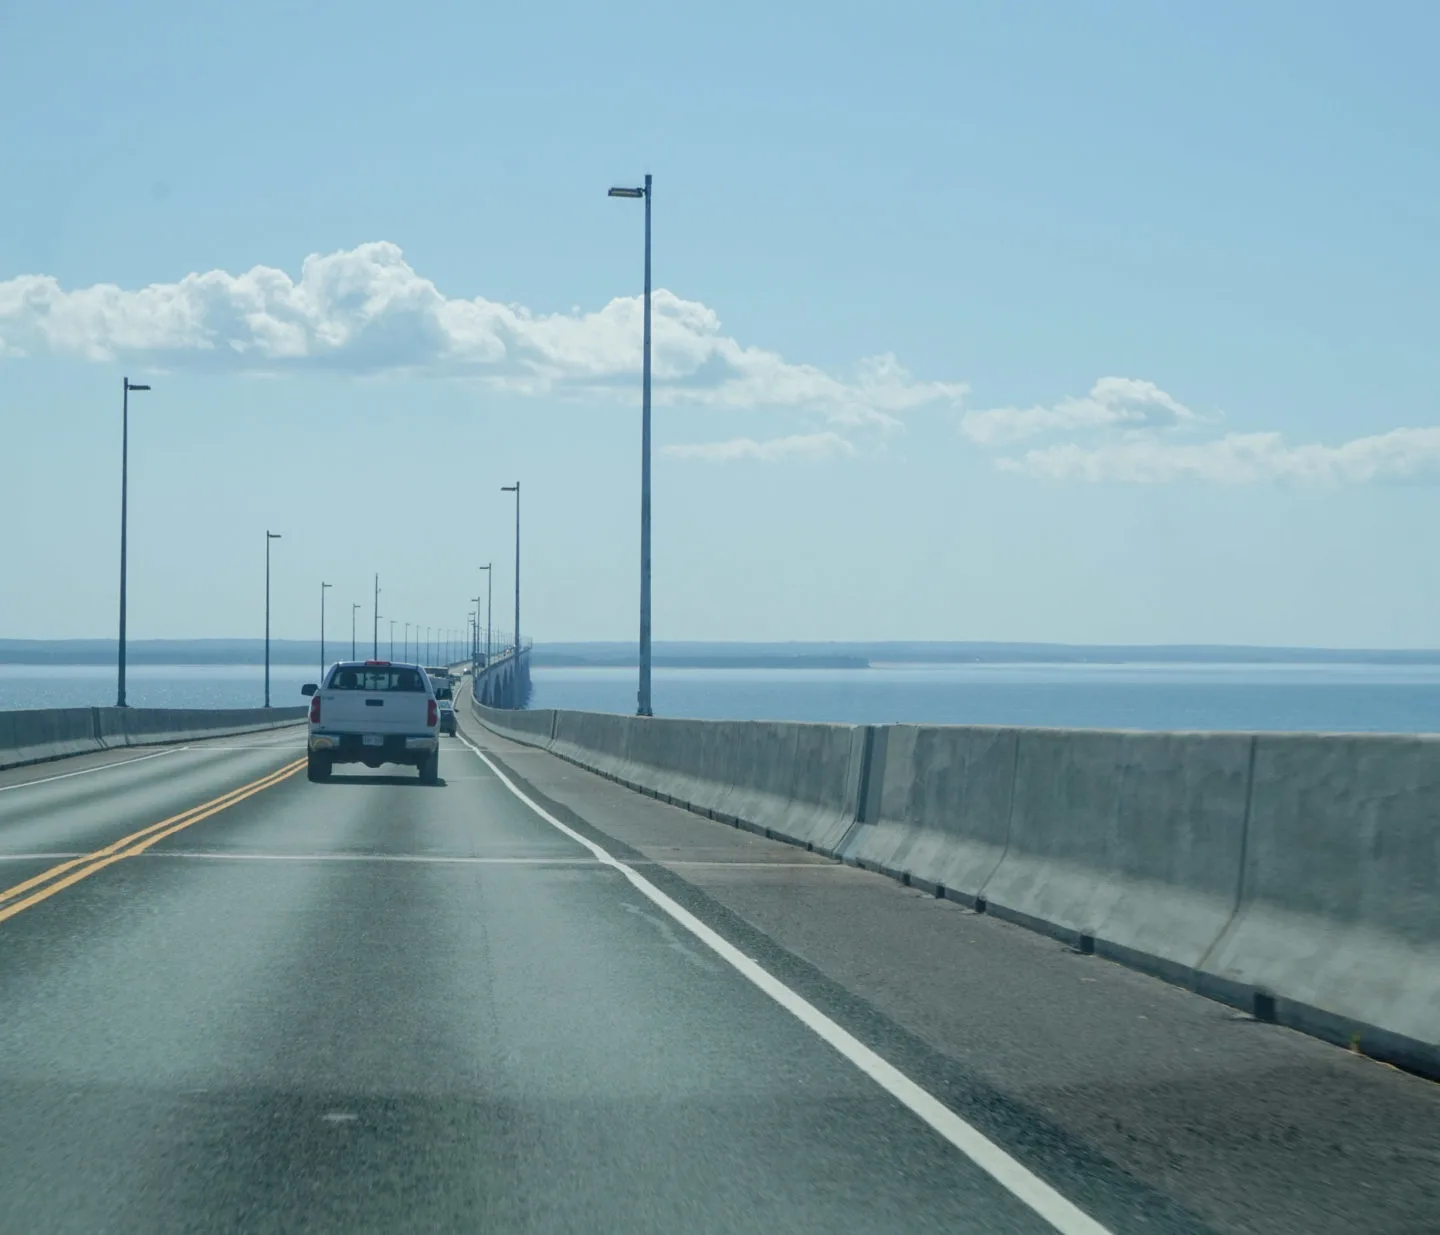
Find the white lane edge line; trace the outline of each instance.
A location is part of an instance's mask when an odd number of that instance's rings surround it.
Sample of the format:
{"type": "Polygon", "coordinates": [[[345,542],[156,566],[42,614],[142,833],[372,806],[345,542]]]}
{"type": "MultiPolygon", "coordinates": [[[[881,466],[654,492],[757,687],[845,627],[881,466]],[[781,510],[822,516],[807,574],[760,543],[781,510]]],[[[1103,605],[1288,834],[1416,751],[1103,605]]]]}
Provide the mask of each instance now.
{"type": "Polygon", "coordinates": [[[52,782],[100,771],[107,770],[172,754],[189,749],[185,746],[176,746],[133,758],[116,761],[57,775],[0,786],[0,792],[4,792],[52,782]]]}
{"type": "Polygon", "coordinates": [[[632,886],[860,1070],[1017,1198],[1064,1235],[1111,1235],[1110,1231],[891,1064],[868,1047],[629,866],[559,820],[527,796],[484,752],[462,736],[460,740],[488,766],[509,792],[556,829],[623,874],[632,886]]]}

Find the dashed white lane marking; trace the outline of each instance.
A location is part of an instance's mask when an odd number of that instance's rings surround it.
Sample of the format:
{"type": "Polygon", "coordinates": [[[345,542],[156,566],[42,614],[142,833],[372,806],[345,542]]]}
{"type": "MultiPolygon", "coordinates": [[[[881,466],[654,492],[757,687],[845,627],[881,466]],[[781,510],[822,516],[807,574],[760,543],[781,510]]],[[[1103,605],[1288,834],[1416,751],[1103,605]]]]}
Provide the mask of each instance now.
{"type": "Polygon", "coordinates": [[[592,853],[598,861],[621,872],[633,887],[874,1081],[1017,1198],[1064,1235],[1110,1235],[1107,1229],[916,1083],[645,878],[640,873],[558,819],[526,795],[484,752],[462,736],[460,740],[493,772],[509,792],[550,825],[592,853]]]}

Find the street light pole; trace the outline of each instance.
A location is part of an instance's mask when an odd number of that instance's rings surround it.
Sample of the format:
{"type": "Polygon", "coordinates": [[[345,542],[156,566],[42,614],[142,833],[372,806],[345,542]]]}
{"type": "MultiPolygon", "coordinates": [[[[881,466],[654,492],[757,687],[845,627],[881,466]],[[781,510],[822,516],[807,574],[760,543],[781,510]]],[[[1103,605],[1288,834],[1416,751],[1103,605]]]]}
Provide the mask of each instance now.
{"type": "Polygon", "coordinates": [[[352,661],[356,659],[356,617],[358,610],[363,606],[358,602],[352,602],[352,661]]]}
{"type": "Polygon", "coordinates": [[[515,586],[514,607],[514,623],[512,635],[516,657],[518,661],[520,645],[520,509],[521,487],[518,479],[513,486],[502,486],[502,492],[515,492],[515,558],[514,581],[515,586]]]}
{"type": "Polygon", "coordinates": [[[271,611],[270,596],[270,541],[281,538],[281,534],[270,532],[267,528],[266,535],[266,571],[265,594],[265,656],[264,707],[268,709],[271,705],[270,698],[270,615],[271,611]]]}
{"type": "Polygon", "coordinates": [[[380,618],[378,611],[378,598],[380,591],[378,584],[378,573],[376,573],[374,581],[372,644],[372,659],[378,660],[378,622],[380,618]]]}
{"type": "MultiPolygon", "coordinates": [[[[487,609],[485,621],[485,663],[487,667],[490,656],[490,637],[491,603],[493,576],[493,562],[477,568],[487,573],[487,609]]],[[[478,611],[477,606],[477,629],[479,624],[478,611]]]]}
{"type": "Polygon", "coordinates": [[[320,646],[320,671],[322,679],[326,668],[325,657],[325,594],[327,589],[331,588],[332,584],[321,581],[321,623],[320,646]]]}
{"type": "Polygon", "coordinates": [[[122,381],[122,496],[120,552],[119,624],[117,670],[117,707],[126,707],[127,604],[127,533],[128,511],[128,394],[132,391],[148,391],[152,387],[142,384],[131,384],[126,376],[122,381]]]}
{"type": "Polygon", "coordinates": [[[390,623],[388,658],[393,661],[393,637],[395,625],[395,619],[388,619],[390,623]]]}
{"type": "Polygon", "coordinates": [[[643,188],[611,188],[609,196],[629,198],[643,197],[645,205],[643,345],[642,366],[642,463],[641,486],[641,570],[640,593],[639,672],[637,698],[637,715],[653,716],[651,701],[651,326],[651,222],[653,191],[653,177],[647,173],[643,188]]]}

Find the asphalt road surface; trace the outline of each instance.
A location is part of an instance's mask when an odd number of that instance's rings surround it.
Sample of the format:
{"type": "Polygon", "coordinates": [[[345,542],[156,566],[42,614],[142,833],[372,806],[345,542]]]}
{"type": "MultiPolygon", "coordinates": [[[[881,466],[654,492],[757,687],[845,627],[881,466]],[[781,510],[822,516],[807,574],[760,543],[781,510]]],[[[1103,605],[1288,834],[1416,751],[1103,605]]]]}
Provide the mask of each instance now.
{"type": "Polygon", "coordinates": [[[468,741],[445,739],[439,786],[420,786],[412,769],[338,768],[331,784],[307,783],[300,730],[74,760],[0,773],[0,1232],[867,1232],[1440,1231],[1440,1106],[1436,1086],[1290,1033],[868,874],[639,798],[551,757],[487,736],[470,722],[468,741]]]}

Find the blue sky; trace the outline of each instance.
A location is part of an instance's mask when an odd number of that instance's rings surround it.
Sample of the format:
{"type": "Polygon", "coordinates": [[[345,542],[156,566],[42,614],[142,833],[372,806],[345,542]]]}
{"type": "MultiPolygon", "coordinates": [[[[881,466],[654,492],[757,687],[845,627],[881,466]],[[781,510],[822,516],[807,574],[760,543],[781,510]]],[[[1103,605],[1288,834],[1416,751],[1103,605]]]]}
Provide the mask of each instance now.
{"type": "Polygon", "coordinates": [[[341,616],[379,570],[386,618],[458,626],[492,559],[499,599],[511,585],[512,504],[499,485],[524,481],[526,631],[542,639],[633,637],[637,580],[640,203],[606,200],[606,187],[656,175],[655,629],[657,638],[952,639],[1436,646],[1440,622],[1440,555],[1426,549],[1440,520],[1440,411],[1436,411],[1440,92],[1428,56],[1440,31],[1435,5],[1071,3],[600,5],[318,4],[51,6],[0,1],[0,110],[8,116],[0,213],[0,514],[1,636],[97,636],[115,627],[120,376],[153,384],[132,406],[131,636],[241,636],[262,630],[264,529],[275,528],[275,633],[313,635],[322,577],[341,616]]]}

